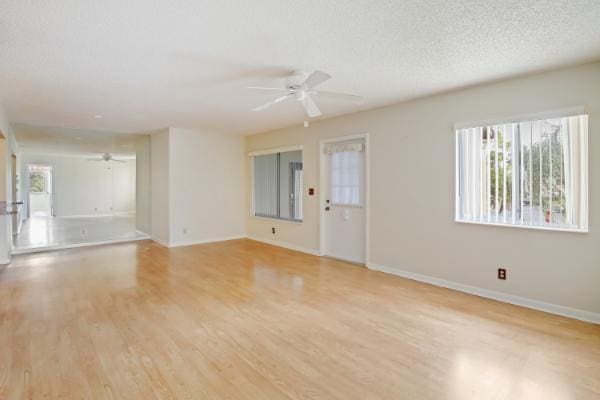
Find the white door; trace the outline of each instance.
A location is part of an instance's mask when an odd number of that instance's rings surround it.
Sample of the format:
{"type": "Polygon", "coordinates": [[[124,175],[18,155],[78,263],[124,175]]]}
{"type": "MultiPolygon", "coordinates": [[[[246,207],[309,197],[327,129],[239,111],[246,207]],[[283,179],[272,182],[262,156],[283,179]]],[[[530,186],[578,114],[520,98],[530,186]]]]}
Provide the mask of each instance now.
{"type": "Polygon", "coordinates": [[[365,140],[358,140],[330,143],[326,143],[322,160],[324,160],[323,176],[325,200],[323,206],[323,252],[327,256],[362,264],[366,263],[366,158],[365,140]]]}

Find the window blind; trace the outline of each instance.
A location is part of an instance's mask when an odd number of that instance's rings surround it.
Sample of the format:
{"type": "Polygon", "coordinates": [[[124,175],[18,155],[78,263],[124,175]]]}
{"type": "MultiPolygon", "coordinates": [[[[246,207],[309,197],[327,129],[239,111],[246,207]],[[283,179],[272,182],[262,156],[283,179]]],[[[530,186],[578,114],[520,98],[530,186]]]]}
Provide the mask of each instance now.
{"type": "Polygon", "coordinates": [[[457,179],[456,198],[456,217],[457,221],[505,224],[509,225],[574,230],[587,230],[587,181],[588,177],[587,138],[588,115],[577,116],[484,126],[456,130],[456,175],[457,179]]]}

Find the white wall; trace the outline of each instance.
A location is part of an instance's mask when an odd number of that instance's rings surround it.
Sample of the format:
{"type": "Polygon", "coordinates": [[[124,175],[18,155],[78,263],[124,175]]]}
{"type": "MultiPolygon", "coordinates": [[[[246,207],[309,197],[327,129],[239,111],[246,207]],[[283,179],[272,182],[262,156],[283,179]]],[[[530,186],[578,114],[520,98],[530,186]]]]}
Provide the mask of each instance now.
{"type": "Polygon", "coordinates": [[[169,128],[169,130],[153,134],[151,146],[152,152],[152,233],[154,238],[166,244],[173,246],[225,239],[243,236],[245,231],[245,206],[246,202],[245,167],[245,142],[243,137],[188,129],[169,128]]]}
{"type": "Polygon", "coordinates": [[[576,309],[600,313],[600,171],[600,64],[596,63],[467,89],[314,123],[308,129],[297,127],[247,137],[247,150],[257,150],[292,145],[304,145],[304,223],[296,224],[258,219],[250,216],[250,202],[247,203],[247,231],[250,236],[278,241],[313,251],[319,250],[318,157],[319,139],[364,133],[370,133],[370,263],[393,269],[406,271],[576,309]],[[454,126],[456,122],[474,121],[567,108],[584,105],[590,117],[589,138],[590,160],[590,233],[582,234],[460,224],[454,222],[454,126]],[[508,268],[508,281],[496,280],[496,269],[501,266],[508,268]],[[306,196],[308,187],[318,188],[315,196],[306,196]],[[271,226],[277,227],[277,235],[271,235],[271,226]]]}
{"type": "Polygon", "coordinates": [[[10,157],[7,144],[8,144],[8,139],[0,137],[0,201],[8,201],[6,194],[7,194],[7,186],[8,170],[9,170],[8,166],[10,159],[10,157]]]}
{"type": "MultiPolygon", "coordinates": [[[[124,163],[87,161],[89,157],[83,156],[63,155],[35,154],[20,152],[20,183],[22,193],[27,193],[27,169],[29,164],[44,164],[53,166],[54,210],[55,216],[60,217],[66,216],[105,215],[115,213],[135,213],[135,160],[128,160],[124,163]]],[[[25,211],[23,217],[27,217],[28,196],[23,196],[25,211]]]]}
{"type": "Polygon", "coordinates": [[[151,212],[151,232],[152,238],[166,245],[169,244],[170,197],[169,174],[169,164],[170,160],[169,153],[169,130],[165,129],[151,134],[151,155],[150,159],[151,167],[150,202],[151,212]]]}
{"type": "MultiPolygon", "coordinates": [[[[10,231],[11,227],[11,221],[12,217],[8,215],[2,215],[0,218],[0,264],[5,264],[10,262],[10,249],[12,236],[10,231]]],[[[10,159],[10,146],[6,146],[6,141],[3,151],[4,164],[1,173],[4,179],[4,184],[3,189],[5,198],[7,194],[10,194],[10,185],[6,183],[10,174],[10,168],[6,168],[9,164],[5,161],[10,159]]],[[[0,131],[7,140],[10,140],[11,136],[9,122],[2,105],[0,102],[0,131]]]]}

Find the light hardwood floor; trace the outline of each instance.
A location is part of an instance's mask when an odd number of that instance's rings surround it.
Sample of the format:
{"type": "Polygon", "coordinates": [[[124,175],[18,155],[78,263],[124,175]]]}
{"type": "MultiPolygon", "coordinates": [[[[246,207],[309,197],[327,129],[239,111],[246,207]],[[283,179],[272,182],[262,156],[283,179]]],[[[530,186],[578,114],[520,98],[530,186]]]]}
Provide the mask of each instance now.
{"type": "Polygon", "coordinates": [[[337,261],[307,255],[248,240],[236,241],[169,249],[148,241],[14,257],[13,264],[0,270],[0,399],[438,399],[600,399],[600,327],[423,284],[337,261]]]}

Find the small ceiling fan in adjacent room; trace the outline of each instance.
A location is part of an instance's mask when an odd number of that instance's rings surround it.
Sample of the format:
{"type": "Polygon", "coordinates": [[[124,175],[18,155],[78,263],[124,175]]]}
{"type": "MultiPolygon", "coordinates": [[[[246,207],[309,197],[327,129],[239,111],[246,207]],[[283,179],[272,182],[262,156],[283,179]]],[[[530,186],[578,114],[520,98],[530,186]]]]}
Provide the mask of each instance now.
{"type": "Polygon", "coordinates": [[[315,88],[331,78],[331,75],[317,70],[309,74],[301,72],[296,72],[287,78],[285,88],[263,87],[250,86],[249,89],[268,91],[283,92],[284,94],[264,104],[253,109],[253,111],[262,111],[269,108],[274,105],[290,99],[295,99],[301,104],[304,109],[306,117],[304,124],[305,128],[309,125],[308,120],[322,115],[321,111],[317,105],[314,99],[325,98],[337,101],[343,101],[357,104],[362,103],[363,97],[357,95],[317,90],[315,88]]]}
{"type": "Polygon", "coordinates": [[[90,161],[101,161],[110,162],[108,161],[120,162],[122,163],[126,161],[122,160],[121,160],[113,158],[113,155],[109,153],[103,153],[100,158],[91,158],[87,160],[90,161]]]}

